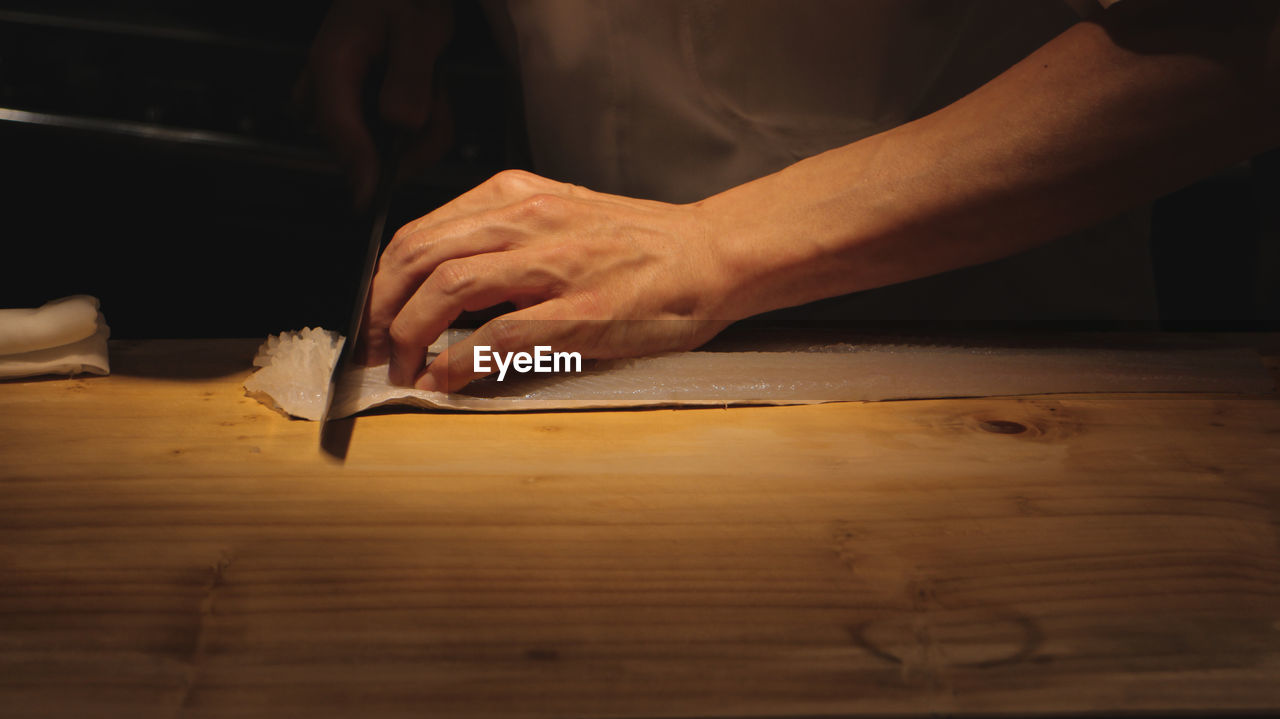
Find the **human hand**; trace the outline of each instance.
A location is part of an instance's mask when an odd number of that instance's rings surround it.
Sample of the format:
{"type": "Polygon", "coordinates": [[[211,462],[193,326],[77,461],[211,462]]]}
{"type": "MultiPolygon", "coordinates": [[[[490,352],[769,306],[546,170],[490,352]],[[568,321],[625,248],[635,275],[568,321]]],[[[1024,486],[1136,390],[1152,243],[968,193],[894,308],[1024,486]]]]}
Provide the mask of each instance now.
{"type": "Polygon", "coordinates": [[[446,0],[334,0],[311,48],[308,63],[297,89],[297,100],[313,109],[318,128],[334,148],[350,179],[356,205],[362,207],[369,203],[377,181],[379,156],[366,115],[366,91],[377,90],[377,120],[415,135],[400,163],[401,175],[409,174],[438,159],[448,145],[452,133],[451,120],[441,89],[434,81],[435,62],[452,34],[452,5],[446,0]]]}
{"type": "Polygon", "coordinates": [[[738,317],[725,309],[728,280],[720,263],[716,238],[698,205],[675,205],[604,194],[519,171],[505,171],[450,203],[400,229],[384,251],[373,281],[361,340],[363,360],[372,366],[389,360],[392,383],[429,390],[454,391],[486,373],[473,371],[472,346],[488,345],[495,354],[529,350],[546,344],[558,352],[579,352],[584,359],[628,357],[698,347],[738,317]],[[453,344],[424,369],[427,348],[461,312],[479,310],[507,301],[518,309],[484,324],[465,341],[453,344]]]}

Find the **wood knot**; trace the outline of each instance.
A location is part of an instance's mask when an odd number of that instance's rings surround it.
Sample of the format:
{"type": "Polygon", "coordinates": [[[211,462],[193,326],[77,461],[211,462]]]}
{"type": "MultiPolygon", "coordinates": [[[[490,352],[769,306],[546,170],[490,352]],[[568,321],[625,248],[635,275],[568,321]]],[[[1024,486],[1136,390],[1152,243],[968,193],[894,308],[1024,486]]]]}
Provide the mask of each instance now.
{"type": "Polygon", "coordinates": [[[977,609],[954,612],[933,610],[911,612],[885,617],[845,628],[851,642],[880,660],[899,667],[905,680],[911,684],[944,682],[948,670],[954,668],[989,668],[1036,661],[1044,641],[1044,634],[1033,619],[1000,609],[990,610],[977,609]]]}
{"type": "Polygon", "coordinates": [[[1067,411],[1051,412],[1056,406],[1051,402],[1043,400],[1028,400],[996,399],[983,406],[970,409],[952,420],[951,426],[966,432],[978,432],[988,435],[997,435],[1008,439],[994,441],[1054,441],[1078,435],[1083,431],[1081,424],[1067,411]]]}
{"type": "Polygon", "coordinates": [[[985,431],[998,434],[1019,434],[1027,431],[1027,426],[1019,422],[1006,420],[983,420],[978,423],[979,428],[985,431]]]}

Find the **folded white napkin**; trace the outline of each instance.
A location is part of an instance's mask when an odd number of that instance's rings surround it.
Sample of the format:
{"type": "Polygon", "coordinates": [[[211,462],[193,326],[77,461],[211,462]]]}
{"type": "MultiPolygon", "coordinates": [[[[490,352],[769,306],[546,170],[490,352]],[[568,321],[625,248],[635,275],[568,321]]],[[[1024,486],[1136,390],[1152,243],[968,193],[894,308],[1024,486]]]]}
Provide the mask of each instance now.
{"type": "Polygon", "coordinates": [[[0,379],[52,374],[75,374],[86,373],[105,375],[109,373],[107,342],[110,331],[99,308],[99,299],[86,295],[76,295],[48,302],[36,309],[0,309],[0,379]]]}

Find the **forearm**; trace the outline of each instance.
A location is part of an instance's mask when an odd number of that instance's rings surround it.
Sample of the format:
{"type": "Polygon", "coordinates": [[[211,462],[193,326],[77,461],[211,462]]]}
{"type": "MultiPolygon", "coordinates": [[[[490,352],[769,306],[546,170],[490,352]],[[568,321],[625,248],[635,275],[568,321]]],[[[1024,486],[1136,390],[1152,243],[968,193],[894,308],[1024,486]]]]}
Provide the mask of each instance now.
{"type": "Polygon", "coordinates": [[[1080,23],[971,95],[933,114],[893,130],[823,154],[700,203],[721,258],[728,290],[725,312],[740,316],[899,282],[1007,256],[1097,222],[1135,204],[1148,200],[1280,142],[1277,91],[1278,40],[1272,11],[1254,18],[1249,3],[1213,3],[1209,11],[1218,25],[1207,29],[1196,2],[1155,9],[1131,23],[1116,10],[1099,22],[1080,23]]]}

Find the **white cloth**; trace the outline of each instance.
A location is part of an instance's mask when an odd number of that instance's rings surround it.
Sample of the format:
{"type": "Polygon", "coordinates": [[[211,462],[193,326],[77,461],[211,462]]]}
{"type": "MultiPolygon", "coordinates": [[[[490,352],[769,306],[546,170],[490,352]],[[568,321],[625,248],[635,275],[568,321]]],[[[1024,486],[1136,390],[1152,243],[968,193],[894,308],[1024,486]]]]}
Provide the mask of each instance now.
{"type": "Polygon", "coordinates": [[[108,340],[110,331],[100,310],[97,298],[85,295],[76,295],[49,302],[37,309],[0,309],[0,379],[56,374],[74,375],[84,373],[104,375],[109,373],[108,340]]]}
{"type": "MultiPolygon", "coordinates": [[[[520,0],[489,5],[496,27],[519,66],[532,156],[537,172],[602,191],[674,202],[693,201],[778,170],[803,158],[880,132],[943,107],[997,75],[1077,21],[1080,15],[1064,0],[520,0]]],[[[1015,259],[848,297],[840,312],[869,319],[1151,319],[1156,313],[1144,224],[1129,219],[1071,242],[1052,243],[1015,259]]]]}

